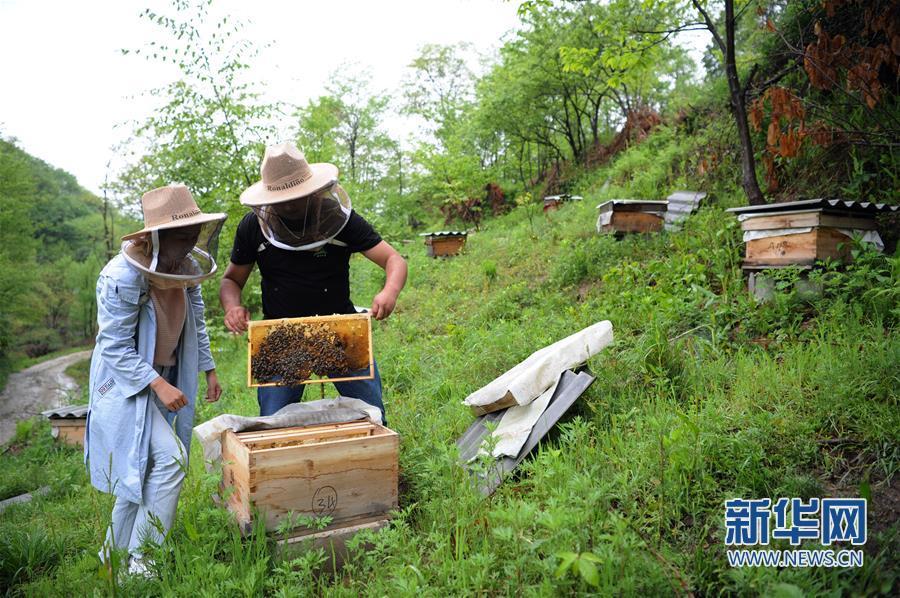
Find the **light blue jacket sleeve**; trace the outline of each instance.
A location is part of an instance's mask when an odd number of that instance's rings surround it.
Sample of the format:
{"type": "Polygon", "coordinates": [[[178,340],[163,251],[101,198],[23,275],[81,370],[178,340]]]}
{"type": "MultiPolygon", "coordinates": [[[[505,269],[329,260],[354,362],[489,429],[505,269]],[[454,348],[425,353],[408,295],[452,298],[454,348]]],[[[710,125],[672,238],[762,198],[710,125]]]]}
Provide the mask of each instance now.
{"type": "Polygon", "coordinates": [[[205,321],[205,309],[200,286],[199,285],[187,288],[188,297],[196,325],[199,356],[199,369],[204,372],[214,369],[216,367],[211,352],[209,337],[207,331],[205,321]]]}
{"type": "Polygon", "coordinates": [[[141,357],[136,349],[138,320],[141,306],[141,287],[130,280],[118,280],[109,276],[102,275],[98,281],[97,303],[98,307],[98,334],[96,340],[100,355],[122,396],[128,397],[138,394],[159,376],[150,363],[141,357]]]}

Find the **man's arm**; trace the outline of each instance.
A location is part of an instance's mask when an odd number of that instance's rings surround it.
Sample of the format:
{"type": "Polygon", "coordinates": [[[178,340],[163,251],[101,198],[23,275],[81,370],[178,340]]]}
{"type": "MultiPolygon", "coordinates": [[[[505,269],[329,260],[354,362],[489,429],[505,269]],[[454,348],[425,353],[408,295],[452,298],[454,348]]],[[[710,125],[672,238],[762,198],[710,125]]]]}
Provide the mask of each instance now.
{"type": "Polygon", "coordinates": [[[225,325],[232,333],[239,334],[247,330],[250,317],[249,311],[241,305],[241,292],[253,269],[253,264],[241,265],[230,262],[224,274],[220,284],[219,298],[225,315],[224,320],[225,325]]]}
{"type": "Polygon", "coordinates": [[[395,308],[398,295],[405,285],[408,271],[407,263],[399,253],[387,242],[382,241],[370,249],[362,252],[364,256],[385,270],[386,280],[384,287],[372,300],[372,314],[377,321],[388,317],[395,308]]]}

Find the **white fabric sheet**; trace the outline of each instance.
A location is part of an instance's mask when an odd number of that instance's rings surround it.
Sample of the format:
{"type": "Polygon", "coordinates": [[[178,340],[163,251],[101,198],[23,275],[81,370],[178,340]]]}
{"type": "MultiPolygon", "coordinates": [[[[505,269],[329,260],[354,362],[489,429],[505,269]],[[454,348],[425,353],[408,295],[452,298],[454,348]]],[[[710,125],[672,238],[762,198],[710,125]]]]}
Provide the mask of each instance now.
{"type": "Polygon", "coordinates": [[[745,231],[743,234],[743,242],[747,242],[771,237],[784,236],[807,233],[812,231],[812,227],[802,227],[800,228],[768,229],[762,230],[755,230],[745,231]]]}
{"type": "Polygon", "coordinates": [[[610,321],[602,321],[593,325],[539,350],[520,363],[485,386],[471,394],[464,400],[464,404],[470,407],[487,409],[490,413],[490,406],[504,399],[512,399],[517,405],[526,405],[533,401],[554,384],[564,370],[573,368],[585,362],[613,341],[613,329],[610,321]]]}
{"type": "Polygon", "coordinates": [[[529,437],[533,428],[546,409],[559,384],[559,377],[556,382],[536,399],[528,404],[514,406],[507,409],[492,435],[497,441],[493,451],[493,456],[497,458],[505,456],[516,457],[529,437]]]}
{"type": "Polygon", "coordinates": [[[840,229],[837,230],[848,237],[857,236],[861,237],[862,242],[874,245],[879,252],[883,252],[884,248],[884,244],[878,232],[874,230],[841,229],[840,229]]]}

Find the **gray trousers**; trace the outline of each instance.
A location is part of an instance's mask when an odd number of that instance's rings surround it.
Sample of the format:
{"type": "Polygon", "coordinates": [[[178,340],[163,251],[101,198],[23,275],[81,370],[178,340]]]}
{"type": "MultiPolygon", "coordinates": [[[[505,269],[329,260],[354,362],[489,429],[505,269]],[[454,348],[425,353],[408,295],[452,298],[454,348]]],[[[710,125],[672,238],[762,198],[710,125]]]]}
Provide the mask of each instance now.
{"type": "MultiPolygon", "coordinates": [[[[112,512],[112,521],[107,533],[106,542],[100,556],[105,562],[109,548],[126,549],[131,557],[140,558],[140,546],[146,540],[159,544],[163,541],[173,523],[182,483],[186,474],[187,456],[182,443],[154,400],[149,403],[148,423],[150,436],[148,470],[143,484],[142,503],[135,503],[117,496],[112,512]]],[[[168,380],[171,368],[158,368],[162,376],[168,380]]],[[[155,392],[151,396],[156,399],[155,392]]]]}

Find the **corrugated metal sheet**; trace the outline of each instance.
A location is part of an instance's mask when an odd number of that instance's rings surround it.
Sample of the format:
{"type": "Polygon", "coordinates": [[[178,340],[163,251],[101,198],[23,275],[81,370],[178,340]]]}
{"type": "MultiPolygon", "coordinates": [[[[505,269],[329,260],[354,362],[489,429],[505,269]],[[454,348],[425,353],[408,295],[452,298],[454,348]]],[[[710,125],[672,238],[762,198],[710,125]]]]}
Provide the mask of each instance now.
{"type": "Polygon", "coordinates": [[[424,237],[432,237],[455,236],[461,236],[465,237],[469,233],[466,231],[438,231],[436,232],[420,233],[419,236],[424,237]]]}
{"type": "MultiPolygon", "coordinates": [[[[558,386],[545,411],[538,420],[521,450],[515,458],[505,457],[497,461],[497,465],[488,475],[479,475],[476,480],[478,487],[482,494],[489,495],[493,493],[507,474],[515,469],[541,441],[575,402],[596,379],[584,370],[576,374],[570,370],[565,370],[558,386]]],[[[479,416],[457,441],[461,463],[471,471],[469,461],[478,454],[479,449],[488,434],[486,424],[499,422],[506,409],[479,416]]]]}
{"type": "Polygon", "coordinates": [[[670,231],[679,229],[679,223],[688,217],[699,208],[708,195],[704,192],[686,191],[676,191],[667,198],[668,208],[665,218],[665,229],[670,231]]]}
{"type": "Polygon", "coordinates": [[[40,414],[50,419],[79,418],[87,417],[88,405],[74,405],[72,406],[66,406],[44,411],[40,414]]]}
{"type": "Polygon", "coordinates": [[[872,214],[892,212],[897,212],[900,206],[865,202],[821,198],[815,199],[769,204],[757,206],[744,206],[730,209],[726,211],[737,214],[777,213],[797,211],[822,210],[844,213],[863,214],[872,214]]]}

